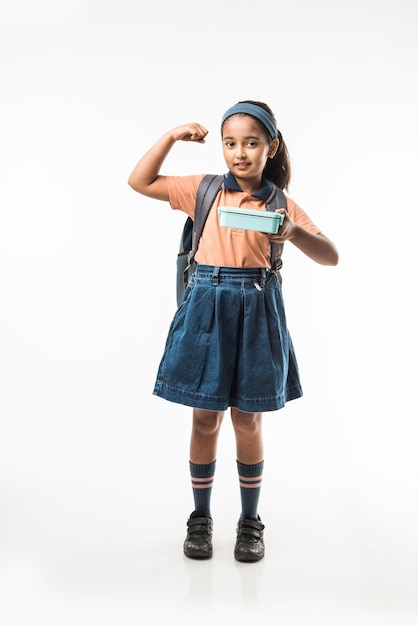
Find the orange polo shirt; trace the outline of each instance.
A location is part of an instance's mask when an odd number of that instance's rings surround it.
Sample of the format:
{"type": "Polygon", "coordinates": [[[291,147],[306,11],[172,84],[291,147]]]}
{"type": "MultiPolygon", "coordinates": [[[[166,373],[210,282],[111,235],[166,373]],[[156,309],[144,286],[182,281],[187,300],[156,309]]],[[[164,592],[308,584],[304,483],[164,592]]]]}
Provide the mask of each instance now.
{"type": "MultiPolygon", "coordinates": [[[[270,268],[270,239],[261,232],[223,227],[219,225],[218,206],[226,206],[252,209],[266,211],[266,204],[261,198],[244,192],[222,187],[211,208],[201,237],[195,258],[197,263],[208,265],[228,267],[257,267],[270,268]]],[[[198,186],[205,175],[193,175],[191,176],[168,176],[167,180],[171,208],[181,210],[193,218],[198,186]]],[[[314,224],[308,216],[291,198],[287,197],[287,210],[290,218],[297,224],[311,232],[317,234],[321,232],[314,224]]]]}

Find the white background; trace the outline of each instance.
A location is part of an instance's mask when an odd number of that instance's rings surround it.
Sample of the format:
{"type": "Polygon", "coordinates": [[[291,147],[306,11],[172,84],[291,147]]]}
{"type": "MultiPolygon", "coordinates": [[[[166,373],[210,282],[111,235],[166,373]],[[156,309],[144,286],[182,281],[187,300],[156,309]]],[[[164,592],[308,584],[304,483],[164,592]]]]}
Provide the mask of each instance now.
{"type": "MultiPolygon", "coordinates": [[[[8,624],[24,624],[32,611],[55,623],[105,623],[137,623],[140,616],[192,610],[194,597],[210,612],[224,611],[230,599],[232,618],[254,607],[256,617],[268,604],[290,624],[323,622],[356,623],[416,623],[418,600],[416,349],[416,251],[418,91],[417,4],[411,0],[214,1],[208,7],[190,0],[152,2],[72,0],[3,2],[0,14],[1,97],[0,102],[0,490],[0,573],[8,624]],[[206,145],[178,144],[164,165],[164,174],[223,173],[219,120],[227,108],[241,99],[263,100],[273,108],[291,156],[293,172],[289,193],[337,245],[341,261],[335,269],[316,265],[289,244],[285,247],[284,289],[289,325],[297,353],[305,395],[279,412],[265,415],[265,476],[260,508],[270,545],[270,559],[258,568],[259,596],[253,597],[255,574],[239,570],[228,557],[194,573],[195,563],[184,563],[181,552],[185,520],[192,509],[188,472],[189,409],[152,397],[154,378],[175,306],[175,259],[184,216],[133,192],[126,181],[137,160],[164,131],[183,122],[198,121],[210,130],[206,145]]],[[[231,426],[226,420],[221,437],[213,499],[215,522],[231,543],[240,507],[231,426]]]]}

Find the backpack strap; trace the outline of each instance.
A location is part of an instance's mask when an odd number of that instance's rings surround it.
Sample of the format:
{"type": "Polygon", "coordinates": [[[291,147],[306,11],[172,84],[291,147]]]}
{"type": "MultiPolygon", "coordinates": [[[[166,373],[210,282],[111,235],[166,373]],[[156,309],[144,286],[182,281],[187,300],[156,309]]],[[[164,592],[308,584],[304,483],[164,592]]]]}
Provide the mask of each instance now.
{"type": "MultiPolygon", "coordinates": [[[[275,242],[271,242],[271,250],[270,254],[271,266],[271,271],[275,273],[280,283],[282,282],[280,271],[284,262],[282,262],[283,243],[275,242]]],[[[281,208],[287,208],[287,204],[286,197],[282,189],[275,185],[275,192],[271,200],[267,204],[267,210],[274,211],[281,208]]]]}
{"type": "Polygon", "coordinates": [[[191,248],[188,254],[187,265],[184,274],[185,287],[187,286],[188,278],[188,271],[193,262],[198,245],[208,214],[225,178],[224,174],[219,175],[205,175],[200,184],[197,193],[194,217],[193,221],[189,218],[193,223],[191,248]]]}

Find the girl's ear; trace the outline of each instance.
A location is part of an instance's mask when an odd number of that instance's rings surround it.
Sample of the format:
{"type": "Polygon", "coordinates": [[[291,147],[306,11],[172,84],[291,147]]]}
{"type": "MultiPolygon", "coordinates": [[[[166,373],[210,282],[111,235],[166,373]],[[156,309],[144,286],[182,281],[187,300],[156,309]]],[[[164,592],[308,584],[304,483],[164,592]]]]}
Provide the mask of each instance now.
{"type": "Polygon", "coordinates": [[[271,143],[269,148],[268,157],[268,158],[273,159],[277,151],[279,146],[279,142],[278,138],[274,138],[271,143]]]}

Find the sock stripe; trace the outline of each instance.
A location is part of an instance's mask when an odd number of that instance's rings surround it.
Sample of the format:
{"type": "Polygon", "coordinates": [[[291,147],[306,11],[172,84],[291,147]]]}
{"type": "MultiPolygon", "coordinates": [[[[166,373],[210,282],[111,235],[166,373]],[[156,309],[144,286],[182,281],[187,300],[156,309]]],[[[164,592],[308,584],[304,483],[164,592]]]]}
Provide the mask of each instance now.
{"type": "Polygon", "coordinates": [[[258,519],[258,503],[261,491],[262,477],[264,466],[264,461],[254,464],[249,465],[241,463],[237,460],[237,465],[242,505],[241,516],[243,518],[258,519]]]}
{"type": "Polygon", "coordinates": [[[213,478],[198,478],[192,477],[191,481],[193,488],[202,489],[208,488],[212,487],[213,483],[213,478]]]}
{"type": "Polygon", "coordinates": [[[261,486],[262,478],[262,476],[251,477],[243,476],[240,475],[239,478],[240,486],[246,488],[257,488],[261,486]]]}
{"type": "Polygon", "coordinates": [[[192,489],[193,493],[195,508],[196,511],[202,511],[206,517],[211,518],[211,514],[210,505],[212,488],[214,480],[216,461],[206,464],[195,464],[190,461],[189,463],[192,489]]]}

